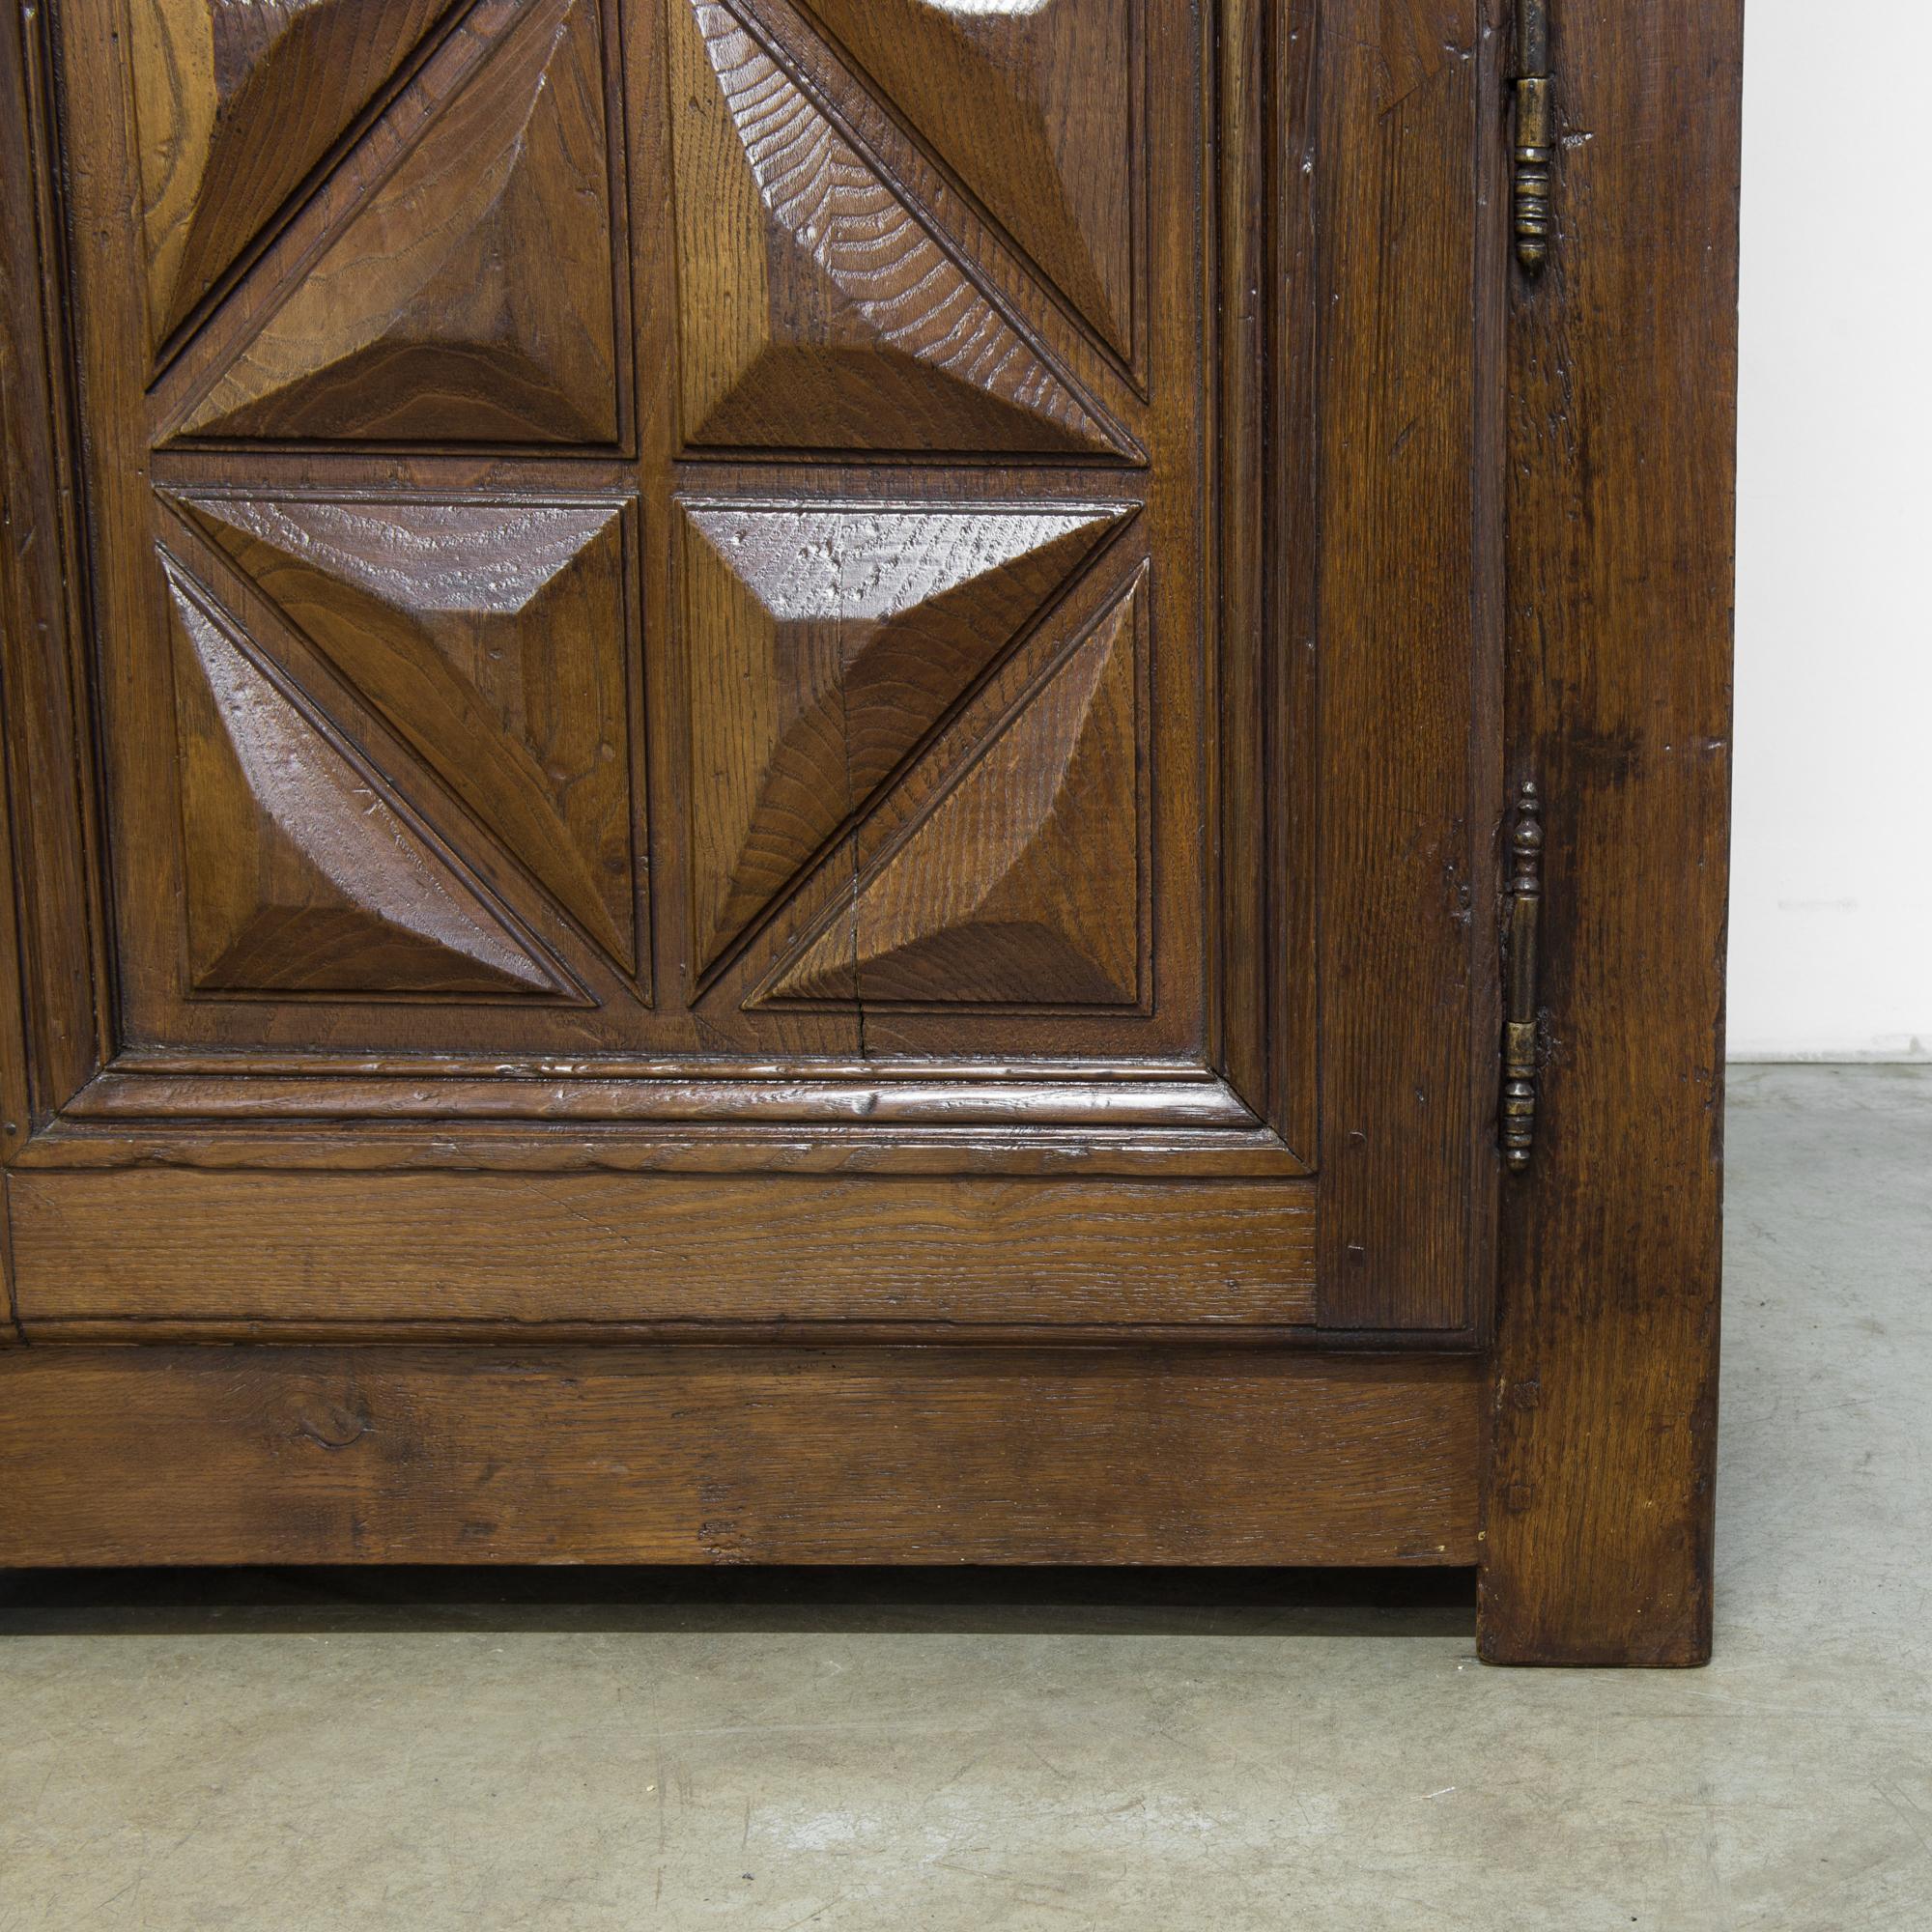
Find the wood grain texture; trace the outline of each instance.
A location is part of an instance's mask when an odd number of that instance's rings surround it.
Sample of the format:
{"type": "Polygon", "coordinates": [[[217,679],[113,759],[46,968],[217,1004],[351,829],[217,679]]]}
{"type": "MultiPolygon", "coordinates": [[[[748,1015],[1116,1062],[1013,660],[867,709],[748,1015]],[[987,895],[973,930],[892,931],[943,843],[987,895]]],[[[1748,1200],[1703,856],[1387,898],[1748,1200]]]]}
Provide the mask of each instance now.
{"type": "Polygon", "coordinates": [[[1299,1177],[1307,1169],[1221,1082],[1174,1067],[1164,1079],[1054,1065],[964,1068],[946,1078],[928,1063],[823,1065],[808,1079],[767,1065],[712,1063],[701,1079],[683,1061],[598,1063],[594,1079],[574,1064],[426,1068],[420,1060],[360,1061],[322,1074],[305,1055],[242,1071],[231,1053],[213,1060],[130,1056],[90,1084],[16,1158],[22,1168],[96,1171],[130,1167],[266,1172],[912,1174],[1169,1178],[1299,1177]]]}
{"type": "Polygon", "coordinates": [[[1139,73],[1135,28],[1141,0],[1063,0],[1003,8],[927,0],[812,0],[811,10],[1037,265],[1122,356],[1133,357],[1141,185],[1136,171],[1139,73]]]}
{"type": "Polygon", "coordinates": [[[0,980],[0,1157],[9,1157],[95,1072],[105,1053],[106,923],[101,907],[90,696],[75,662],[87,611],[73,493],[71,400],[58,294],[60,213],[51,156],[52,102],[45,82],[47,50],[41,16],[23,12],[0,25],[0,724],[7,781],[0,866],[8,966],[0,980]]]}
{"type": "Polygon", "coordinates": [[[163,343],[256,241],[267,225],[397,73],[450,0],[153,0],[129,8],[130,71],[139,131],[151,319],[156,344],[163,343]]]}
{"type": "Polygon", "coordinates": [[[1138,695],[1145,653],[1143,582],[1137,577],[965,771],[854,886],[852,900],[777,977],[769,998],[854,998],[863,1011],[878,1005],[985,1002],[1024,1006],[1133,1004],[1140,991],[1143,811],[1138,695]]]}
{"type": "Polygon", "coordinates": [[[1542,281],[1518,288],[1510,316],[1510,698],[1516,755],[1547,798],[1542,991],[1549,1038],[1533,1171],[1509,1194],[1480,1617],[1482,1655],[1497,1662],[1695,1664],[1710,1654],[1718,1352],[1742,18],[1737,0],[1686,7],[1625,0],[1558,14],[1551,53],[1561,128],[1555,200],[1559,227],[1542,281]]]}
{"type": "Polygon", "coordinates": [[[599,0],[536,0],[517,12],[466,85],[419,133],[386,179],[355,207],[317,259],[185,415],[184,433],[231,437],[609,442],[618,434],[609,152],[599,0]]]}
{"type": "Polygon", "coordinates": [[[1483,1651],[1498,1660],[1693,1662],[1709,1640],[1737,6],[1616,0],[1558,18],[1562,234],[1548,276],[1507,317],[1500,0],[1231,0],[1215,14],[1122,1],[480,0],[469,8],[158,0],[130,35],[122,0],[67,0],[0,37],[0,401],[9,519],[0,571],[14,993],[2,996],[11,1304],[35,1342],[0,1361],[0,1561],[526,1558],[1448,1561],[1475,1554],[1480,1423],[1491,1420],[1483,1651]],[[1482,1340],[1490,1260],[1504,479],[1511,733],[1549,803],[1540,1165],[1511,1198],[1496,1363],[1394,1354],[1482,1340]],[[686,636],[680,558],[699,507],[720,569],[708,642],[686,636]],[[751,800],[714,908],[693,881],[715,795],[751,800]],[[753,998],[823,938],[850,997],[753,998]],[[1027,517],[1067,526],[960,577],[934,559],[1027,517]],[[546,1355],[460,1346],[536,1325],[614,1346],[546,1355]],[[805,554],[737,570],[732,537],[763,528],[805,554]],[[173,1350],[268,1335],[361,1347],[173,1350]],[[96,1017],[111,949],[120,1038],[96,1017]]]}
{"type": "Polygon", "coordinates": [[[491,1175],[288,1175],[203,1172],[19,1173],[8,1179],[20,1318],[29,1338],[96,1322],[131,1341],[145,1322],[306,1328],[391,1323],[526,1329],[552,1323],[1014,1323],[1305,1324],[1312,1314],[1311,1224],[1307,1184],[1265,1181],[956,1180],[939,1195],[921,1178],[803,1179],[658,1175],[526,1176],[513,1186],[491,1175]]]}
{"type": "Polygon", "coordinates": [[[0,1361],[0,1435],[10,1479],[0,1491],[0,1564],[344,1562],[1467,1563],[1474,1548],[1481,1391],[1473,1363],[1209,1355],[1174,1359],[1138,1351],[716,1351],[699,1349],[527,1351],[453,1350],[369,1351],[334,1350],[19,1350],[0,1361]]]}
{"type": "Polygon", "coordinates": [[[677,167],[684,424],[687,440],[700,445],[1124,453],[1107,428],[958,256],[942,245],[930,222],[804,91],[734,9],[713,0],[670,0],[677,167]]]}
{"type": "Polygon", "coordinates": [[[184,836],[187,846],[189,974],[196,989],[231,992],[510,995],[566,990],[553,971],[435,846],[371,767],[352,751],[293,687],[273,673],[233,618],[170,557],[164,562],[175,611],[184,836]]]}
{"type": "Polygon", "coordinates": [[[1323,1312],[1337,1325],[1459,1329],[1477,1320],[1492,1251],[1496,1172],[1487,1083],[1497,1037],[1494,818],[1500,808],[1500,614],[1492,601],[1501,532],[1480,478],[1499,461],[1492,384],[1500,379],[1490,325],[1504,267],[1481,210],[1501,159],[1493,114],[1500,37],[1487,35],[1494,0],[1333,0],[1321,10],[1322,43],[1337,49],[1318,94],[1314,171],[1326,192],[1318,219],[1320,490],[1319,729],[1324,750],[1319,845],[1323,1312]]]}
{"type": "Polygon", "coordinates": [[[492,503],[459,496],[442,500],[203,496],[174,499],[177,506],[437,771],[499,842],[624,969],[637,970],[639,913],[628,672],[625,505],[579,501],[492,503]]]}
{"type": "MultiPolygon", "coordinates": [[[[855,1002],[754,1002],[786,947],[963,767],[1018,695],[1091,616],[1090,566],[1129,539],[1154,563],[1138,724],[1146,823],[1143,998],[1035,1009],[979,999],[900,1006],[867,1052],[1005,1063],[1049,1055],[1100,1066],[1202,1057],[1211,936],[1200,864],[1212,573],[1198,545],[1208,389],[1197,339],[1212,262],[1201,243],[1202,27],[1186,14],[1146,22],[1176,83],[1109,135],[1165,193],[1137,207],[1141,274],[1161,282],[1131,369],[1046,286],[1003,227],[802,12],[751,3],[738,11],[773,67],[910,213],[911,228],[1104,429],[1099,445],[1023,452],[974,438],[946,449],[909,420],[897,461],[847,447],[803,455],[784,391],[739,460],[689,458],[676,414],[689,290],[678,262],[673,15],[654,0],[483,0],[437,18],[195,305],[152,366],[146,298],[111,236],[152,166],[121,0],[73,0],[56,16],[75,298],[67,308],[84,382],[90,547],[73,579],[95,602],[115,903],[110,926],[125,1048],[202,1045],[241,1054],[309,1047],[319,1065],[367,1050],[525,1060],[756,1057],[793,1075],[860,1048],[855,1002]],[[189,900],[167,587],[153,564],[154,542],[168,546],[260,656],[374,772],[444,860],[571,990],[497,996],[418,973],[383,990],[311,984],[297,997],[192,980],[182,913],[189,900]],[[813,801],[793,879],[752,880],[723,937],[696,929],[716,765],[692,739],[694,674],[731,698],[736,629],[692,650],[680,604],[678,500],[770,517],[963,517],[1099,519],[1095,558],[1045,556],[1038,607],[957,616],[934,596],[837,693],[842,752],[813,740],[830,800],[813,801]],[[411,310],[398,338],[424,356],[337,351],[315,292],[386,272],[405,281],[461,228],[501,168],[487,274],[523,272],[506,219],[562,182],[571,191],[543,225],[576,287],[579,265],[602,259],[614,288],[611,442],[459,418],[466,363],[426,354],[469,309],[411,310]],[[324,390],[370,417],[213,423],[203,411],[286,335],[294,373],[263,408],[324,390]],[[628,509],[519,611],[502,602],[519,571],[539,576],[576,497],[628,509]],[[490,611],[457,611],[429,547],[495,556],[490,611]],[[374,247],[422,217],[435,244],[374,247]],[[599,145],[610,174],[550,163],[599,145]],[[628,737],[632,849],[622,839],[628,737]],[[898,791],[875,830],[856,822],[898,791]],[[797,879],[820,896],[790,910],[797,879]],[[593,217],[611,236],[576,246],[593,217]]],[[[1081,31],[1061,42],[1053,89],[1099,101],[1119,89],[1099,59],[1108,36],[1081,31]]],[[[887,563],[892,542],[861,537],[836,560],[850,591],[887,563]]],[[[703,48],[702,118],[750,163],[703,48]]],[[[557,313],[525,342],[544,358],[574,336],[557,313]]],[[[794,823],[796,800],[778,799],[757,838],[794,823]]],[[[270,36],[259,48],[270,67],[298,52],[270,36]]],[[[490,355],[526,340],[492,324],[490,355]]]]}
{"type": "Polygon", "coordinates": [[[449,1063],[410,1056],[336,1058],[319,1069],[311,1056],[128,1054],[73,1097],[63,1116],[70,1121],[199,1119],[210,1121],[328,1120],[622,1120],[700,1124],[737,1121],[854,1126],[868,1124],[1011,1127],[1033,1122],[1070,1126],[1245,1128],[1254,1118],[1225,1084],[1187,1066],[1082,1067],[1051,1063],[943,1067],[924,1062],[814,1061],[807,1070],[716,1058],[696,1070],[688,1060],[600,1060],[588,1068],[538,1059],[525,1063],[449,1063]]]}
{"type": "Polygon", "coordinates": [[[1312,384],[1318,304],[1312,267],[1319,202],[1314,189],[1312,88],[1319,69],[1311,0],[1231,0],[1222,13],[1218,171],[1221,311],[1217,349],[1221,428],[1218,529],[1221,565],[1217,724],[1221,753],[1219,1068],[1311,1166],[1317,1146],[1314,805],[1322,788],[1315,725],[1319,429],[1312,384]]]}
{"type": "Polygon", "coordinates": [[[978,679],[1004,653],[1128,510],[1103,503],[1007,510],[813,503],[808,507],[711,503],[684,500],[680,566],[685,646],[690,658],[691,764],[701,782],[693,816],[693,921],[704,968],[814,859],[978,679]]]}

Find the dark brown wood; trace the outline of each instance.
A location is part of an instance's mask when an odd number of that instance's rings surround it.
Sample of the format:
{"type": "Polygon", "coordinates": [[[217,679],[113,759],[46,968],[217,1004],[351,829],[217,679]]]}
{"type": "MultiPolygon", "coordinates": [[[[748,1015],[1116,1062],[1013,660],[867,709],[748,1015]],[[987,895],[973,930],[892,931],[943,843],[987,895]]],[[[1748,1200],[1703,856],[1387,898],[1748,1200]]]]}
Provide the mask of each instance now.
{"type": "MultiPolygon", "coordinates": [[[[1452,180],[1401,161],[1410,100],[1465,181],[1481,185],[1483,71],[1393,29],[1369,90],[1400,114],[1347,209],[1279,165],[1277,133],[1352,154],[1343,124],[1363,84],[1350,0],[1320,38],[1236,0],[1219,42],[1193,11],[1127,0],[941,21],[922,7],[797,8],[782,0],[499,0],[242,19],[170,0],[123,36],[118,0],[75,0],[32,35],[58,38],[88,551],[76,560],[99,663],[118,1017],[108,1068],[71,1099],[26,1164],[275,1169],[264,1123],[338,1122],[337,1165],[434,1169],[437,1155],[387,1131],[407,1119],[445,1125],[448,1170],[491,1169],[498,1125],[528,1128],[502,1168],[885,1172],[930,1177],[923,1212],[943,1218],[953,1173],[1300,1176],[1315,1167],[1316,1066],[1370,1092],[1433,1093],[1441,1056],[1470,1053],[1469,1020],[1415,1024],[1416,976],[1338,980],[1343,1023],[1318,1054],[1316,827],[1380,823],[1384,762],[1346,702],[1324,729],[1311,666],[1365,661],[1355,711],[1399,669],[1340,582],[1317,625],[1321,520],[1362,524],[1343,448],[1376,430],[1410,359],[1444,405],[1418,503],[1480,433],[1468,284],[1478,250],[1452,180]],[[1323,261],[1388,315],[1380,361],[1321,390],[1313,384],[1323,261]],[[1361,247],[1382,179],[1422,185],[1399,262],[1361,247]],[[923,1069],[923,1093],[846,1071],[898,1061],[923,1069]],[[128,204],[143,209],[138,276],[114,238],[128,204]]],[[[1473,1337],[1485,1319],[1482,1238],[1379,1302],[1326,1285],[1328,1329],[1473,1337]]],[[[1416,620],[1446,677],[1486,677],[1480,619],[1435,625],[1451,578],[1477,612],[1480,493],[1464,483],[1416,620]]],[[[1461,1137],[1434,1131],[1345,1198],[1407,1187],[1462,1230],[1487,1226],[1461,1137]]],[[[1481,1035],[1484,928],[1429,935],[1429,908],[1404,888],[1385,923],[1459,983],[1481,1035]]],[[[1481,768],[1486,714],[1449,709],[1428,747],[1452,786],[1481,768]]]]}
{"type": "Polygon", "coordinates": [[[1547,803],[1540,979],[1550,1044],[1541,1086],[1534,1167],[1510,1187],[1481,1602],[1481,1652],[1496,1662],[1696,1664],[1710,1653],[1720,1212],[1724,923],[1729,755],[1737,232],[1742,21],[1738,1],[1620,0],[1616,6],[1552,8],[1551,65],[1558,120],[1554,240],[1542,280],[1518,286],[1511,313],[1510,698],[1516,776],[1536,778],[1547,803]]]}
{"type": "Polygon", "coordinates": [[[1314,71],[1308,20],[1255,0],[1236,0],[1224,10],[1218,228],[1221,316],[1217,413],[1224,426],[1219,518],[1222,591],[1217,723],[1221,749],[1221,864],[1218,921],[1223,936],[1218,1065],[1232,1087],[1311,1169],[1317,1139],[1315,922],[1312,799],[1318,788],[1313,678],[1314,417],[1308,383],[1313,358],[1315,303],[1303,255],[1315,222],[1284,213],[1279,199],[1306,179],[1285,156],[1285,131],[1309,126],[1306,81],[1314,71]]]}
{"type": "Polygon", "coordinates": [[[412,67],[447,0],[366,0],[281,14],[265,10],[179,5],[160,0],[130,11],[132,75],[143,128],[142,181],[151,317],[157,341],[165,341],[270,234],[288,202],[347,134],[412,67]]]}
{"type": "Polygon", "coordinates": [[[1476,1362],[1091,1351],[991,1353],[969,1350],[34,1350],[0,1357],[1,1564],[402,1562],[1458,1564],[1474,1555],[1482,1398],[1476,1362]]]}
{"type": "MultiPolygon", "coordinates": [[[[423,71],[455,55],[468,63],[463,78],[343,220],[313,236],[293,229],[301,271],[269,296],[247,329],[228,329],[218,309],[205,331],[214,348],[192,399],[169,426],[179,435],[204,438],[612,443],[621,430],[617,319],[612,300],[612,178],[605,12],[593,0],[483,0],[423,71]]],[[[190,26],[166,52],[133,62],[133,103],[151,246],[151,287],[173,265],[172,188],[187,175],[199,88],[180,85],[194,25],[214,32],[213,70],[244,75],[230,100],[205,108],[220,130],[204,178],[215,191],[238,173],[259,177],[269,204],[283,173],[298,173],[308,144],[292,145],[278,94],[299,88],[309,121],[323,136],[409,53],[439,9],[435,0],[364,0],[317,11],[237,32],[234,10],[174,5],[153,10],[190,26]],[[266,160],[277,153],[287,159],[271,182],[266,160]]],[[[244,238],[253,210],[217,210],[202,203],[181,263],[194,290],[197,236],[244,238]]],[[[179,308],[150,301],[163,331],[179,308]]]]}
{"type": "Polygon", "coordinates": [[[60,219],[48,158],[45,47],[29,13],[0,25],[0,717],[5,721],[5,918],[9,924],[7,990],[0,998],[0,1158],[9,1157],[93,1074],[104,1054],[103,1020],[96,995],[103,978],[103,925],[95,858],[91,755],[83,654],[77,647],[88,599],[75,560],[77,506],[72,486],[71,398],[59,342],[60,219]]]}
{"type": "Polygon", "coordinates": [[[1500,47],[1493,0],[1387,0],[1378,7],[1322,6],[1321,45],[1332,48],[1318,91],[1313,133],[1319,513],[1318,576],[1319,741],[1326,748],[1317,860],[1321,1014],[1321,1319],[1336,1327],[1466,1328],[1481,1319],[1472,1284],[1489,1275],[1494,1210],[1493,1112],[1471,1079],[1493,1060],[1497,1025],[1493,812],[1499,782],[1500,626],[1494,587],[1501,544],[1494,510],[1496,218],[1489,211],[1502,163],[1495,120],[1500,47]]]}
{"type": "Polygon", "coordinates": [[[326,0],[302,9],[65,0],[0,32],[1,703],[0,1162],[9,1215],[0,1560],[1466,1561],[1477,1553],[1480,1423],[1491,1414],[1485,1655],[1686,1662],[1708,1635],[1737,5],[1559,7],[1550,48],[1558,232],[1534,288],[1510,248],[1506,0],[1069,0],[1005,10],[878,0],[326,0]],[[1490,1361],[1498,1245],[1501,833],[1509,789],[1533,778],[1545,798],[1542,1066],[1533,1164],[1507,1183],[1502,1333],[1490,1361]]]}

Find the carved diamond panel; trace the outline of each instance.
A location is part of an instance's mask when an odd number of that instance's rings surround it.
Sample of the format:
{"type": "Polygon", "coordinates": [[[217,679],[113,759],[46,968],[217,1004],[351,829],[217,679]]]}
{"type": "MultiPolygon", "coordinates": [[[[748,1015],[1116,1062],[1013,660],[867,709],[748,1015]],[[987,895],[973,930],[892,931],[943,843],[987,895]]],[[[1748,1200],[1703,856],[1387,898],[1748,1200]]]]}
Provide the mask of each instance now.
{"type": "Polygon", "coordinates": [[[713,0],[668,0],[672,23],[684,425],[690,442],[717,446],[1121,453],[1120,442],[897,189],[779,65],[733,10],[713,0]]]}
{"type": "Polygon", "coordinates": [[[1131,355],[1134,289],[1134,57],[1128,0],[812,0],[810,7],[1037,265],[1122,355],[1131,355]]]}
{"type": "Polygon", "coordinates": [[[627,681],[624,510],[610,502],[500,505],[475,501],[371,500],[175,498],[180,507],[428,762],[574,920],[626,970],[636,970],[638,915],[627,681]]]}
{"type": "Polygon", "coordinates": [[[610,442],[617,434],[611,185],[601,36],[596,0],[534,0],[497,28],[499,39],[450,102],[430,120],[386,179],[357,202],[285,299],[274,306],[184,417],[185,433],[221,437],[610,442]]]}
{"type": "Polygon", "coordinates": [[[770,903],[1010,642],[1127,511],[1109,505],[1007,511],[846,506],[774,509],[686,503],[682,558],[694,786],[693,921],[701,971],[770,903]]]}
{"type": "Polygon", "coordinates": [[[450,0],[143,0],[128,11],[149,262],[150,309],[156,340],[164,339],[249,247],[265,226],[379,93],[450,0]]]}
{"type": "Polygon", "coordinates": [[[1139,578],[933,807],[855,889],[855,895],[773,980],[769,1000],[857,1001],[864,1005],[1128,1005],[1138,999],[1141,946],[1141,786],[1137,716],[1144,579],[1139,578]]]}
{"type": "Polygon", "coordinates": [[[201,992],[526,996],[569,991],[542,957],[432,845],[386,787],[251,646],[237,620],[170,559],[165,561],[173,613],[191,982],[201,992]]]}

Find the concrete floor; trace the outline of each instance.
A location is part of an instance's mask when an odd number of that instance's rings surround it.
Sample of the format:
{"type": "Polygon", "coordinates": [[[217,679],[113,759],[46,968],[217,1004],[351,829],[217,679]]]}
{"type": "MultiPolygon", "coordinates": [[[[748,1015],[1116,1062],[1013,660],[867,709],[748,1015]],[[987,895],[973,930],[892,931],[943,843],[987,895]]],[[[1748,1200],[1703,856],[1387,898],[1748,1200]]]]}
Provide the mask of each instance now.
{"type": "Polygon", "coordinates": [[[12,1580],[0,1598],[0,1932],[57,1927],[491,1932],[493,1928],[1321,1928],[1321,1932],[1631,1928],[1927,1932],[1932,1922],[1932,1476],[1925,1418],[1932,1361],[1932,1068],[1733,1070],[1717,1662],[1696,1673],[1499,1672],[1474,1663],[1467,1576],[1372,1584],[1262,1577],[326,1576],[12,1580]]]}

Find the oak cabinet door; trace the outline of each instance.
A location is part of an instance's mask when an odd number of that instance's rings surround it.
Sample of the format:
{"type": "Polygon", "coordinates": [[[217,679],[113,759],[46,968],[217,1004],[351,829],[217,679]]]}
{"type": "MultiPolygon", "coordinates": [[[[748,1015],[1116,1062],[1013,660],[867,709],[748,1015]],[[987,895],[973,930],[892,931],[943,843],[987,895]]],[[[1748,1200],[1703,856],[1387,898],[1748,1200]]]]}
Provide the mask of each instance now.
{"type": "Polygon", "coordinates": [[[1488,1321],[1495,1184],[1498,588],[1499,60],[1479,0],[1396,8],[1335,0],[1264,38],[1255,8],[1132,0],[61,0],[57,99],[74,355],[90,815],[83,883],[98,1050],[82,1077],[54,1082],[9,1182],[19,1321],[38,1335],[643,1333],[1115,1334],[1205,1326],[1313,1341],[1373,1332],[1473,1345],[1488,1321]]]}

